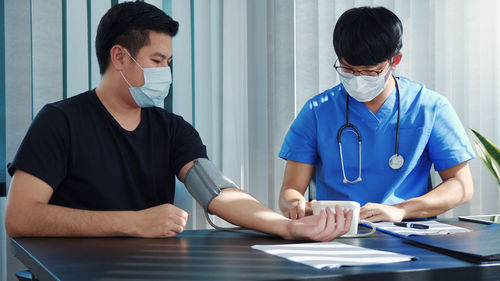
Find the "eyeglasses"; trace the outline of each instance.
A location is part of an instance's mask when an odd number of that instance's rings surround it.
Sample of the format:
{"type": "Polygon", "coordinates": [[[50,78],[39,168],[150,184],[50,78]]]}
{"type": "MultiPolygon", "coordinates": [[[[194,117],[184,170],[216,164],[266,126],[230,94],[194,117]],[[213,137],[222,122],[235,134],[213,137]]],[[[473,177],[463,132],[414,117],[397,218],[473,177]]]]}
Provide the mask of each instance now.
{"type": "MultiPolygon", "coordinates": [[[[368,81],[374,81],[378,78],[377,77],[381,75],[387,67],[386,65],[382,70],[378,71],[374,70],[361,70],[357,71],[352,69],[351,68],[340,65],[339,60],[337,59],[334,65],[334,67],[337,72],[341,77],[346,78],[352,78],[357,75],[355,74],[357,73],[364,79],[368,81]]],[[[387,64],[390,66],[390,63],[387,64]]]]}

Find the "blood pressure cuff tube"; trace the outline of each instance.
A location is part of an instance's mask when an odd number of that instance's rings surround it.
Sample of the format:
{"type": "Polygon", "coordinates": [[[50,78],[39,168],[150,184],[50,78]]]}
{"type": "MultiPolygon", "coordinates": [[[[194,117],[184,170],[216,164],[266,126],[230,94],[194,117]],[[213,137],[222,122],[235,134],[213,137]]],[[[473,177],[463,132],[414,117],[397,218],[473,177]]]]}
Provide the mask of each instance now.
{"type": "Polygon", "coordinates": [[[194,160],[194,164],[187,172],[184,181],[185,186],[189,192],[202,207],[208,212],[209,203],[218,195],[223,188],[239,188],[236,184],[222,174],[220,170],[209,160],[204,158],[199,158],[194,160]]]}

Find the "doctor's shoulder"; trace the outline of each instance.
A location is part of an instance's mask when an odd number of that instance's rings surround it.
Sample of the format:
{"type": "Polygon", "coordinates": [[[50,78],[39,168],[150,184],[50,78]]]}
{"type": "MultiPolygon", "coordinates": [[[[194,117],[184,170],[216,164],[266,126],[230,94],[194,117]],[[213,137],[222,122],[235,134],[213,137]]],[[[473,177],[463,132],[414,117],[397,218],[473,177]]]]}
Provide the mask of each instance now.
{"type": "Polygon", "coordinates": [[[425,84],[413,81],[409,79],[404,77],[400,77],[399,79],[401,86],[406,88],[405,94],[410,96],[405,97],[408,98],[414,103],[417,102],[421,107],[430,108],[438,108],[444,105],[450,104],[446,97],[442,94],[432,89],[428,88],[425,84]]]}
{"type": "Polygon", "coordinates": [[[312,110],[322,108],[329,107],[335,103],[336,103],[340,98],[342,102],[344,100],[341,96],[341,92],[344,91],[342,86],[339,84],[334,87],[326,90],[312,97],[305,103],[304,107],[308,108],[312,110]]]}

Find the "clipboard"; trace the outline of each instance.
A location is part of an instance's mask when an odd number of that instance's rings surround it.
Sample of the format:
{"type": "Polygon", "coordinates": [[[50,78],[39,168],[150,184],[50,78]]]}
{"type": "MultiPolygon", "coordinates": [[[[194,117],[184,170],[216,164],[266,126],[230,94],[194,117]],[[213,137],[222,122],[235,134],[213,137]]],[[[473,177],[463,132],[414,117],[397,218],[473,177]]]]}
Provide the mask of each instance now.
{"type": "Polygon", "coordinates": [[[491,224],[480,230],[468,232],[452,234],[443,236],[410,236],[404,239],[410,243],[432,249],[448,255],[474,263],[500,263],[500,224],[491,224]]]}
{"type": "Polygon", "coordinates": [[[375,227],[380,231],[399,237],[405,238],[409,236],[418,235],[447,235],[457,233],[465,232],[469,232],[469,229],[432,220],[423,221],[422,220],[418,221],[404,221],[410,223],[422,224],[428,227],[427,229],[420,229],[396,226],[394,222],[380,222],[374,223],[375,227]]]}

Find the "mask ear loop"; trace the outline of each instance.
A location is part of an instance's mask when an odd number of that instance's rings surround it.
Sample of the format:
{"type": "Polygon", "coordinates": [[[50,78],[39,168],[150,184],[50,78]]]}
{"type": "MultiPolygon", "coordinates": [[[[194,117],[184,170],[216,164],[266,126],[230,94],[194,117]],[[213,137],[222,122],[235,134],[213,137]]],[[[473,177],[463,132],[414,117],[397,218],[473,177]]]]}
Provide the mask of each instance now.
{"type": "Polygon", "coordinates": [[[129,88],[133,88],[133,87],[125,77],[122,71],[120,69],[120,73],[123,78],[126,82],[128,84],[129,88]]]}
{"type": "MultiPolygon", "coordinates": [[[[132,57],[128,50],[124,48],[124,50],[129,56],[143,72],[144,74],[144,70],[140,64],[132,57]]],[[[129,86],[130,88],[134,88],[125,77],[121,69],[120,72],[121,75],[129,86]]]]}
{"type": "Polygon", "coordinates": [[[144,71],[143,67],[133,58],[133,55],[132,57],[128,50],[124,48],[125,51],[129,56],[137,65],[138,66],[144,71]]]}

